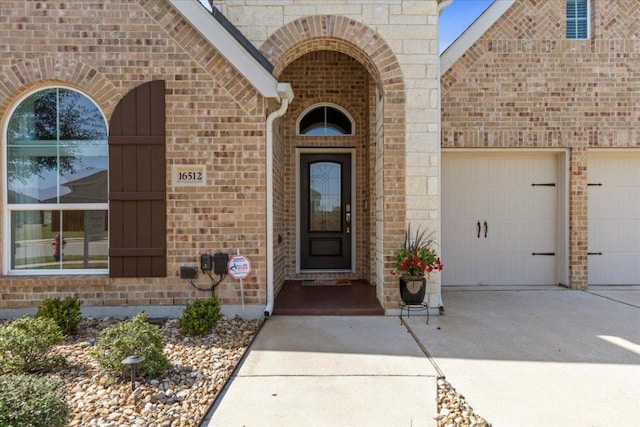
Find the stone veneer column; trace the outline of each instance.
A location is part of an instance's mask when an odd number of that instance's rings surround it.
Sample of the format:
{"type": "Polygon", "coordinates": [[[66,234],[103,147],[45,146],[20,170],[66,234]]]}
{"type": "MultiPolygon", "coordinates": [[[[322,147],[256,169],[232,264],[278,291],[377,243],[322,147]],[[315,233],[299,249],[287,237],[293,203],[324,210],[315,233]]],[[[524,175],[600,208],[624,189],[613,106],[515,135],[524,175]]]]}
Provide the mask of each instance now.
{"type": "MultiPolygon", "coordinates": [[[[305,41],[298,36],[333,33],[350,34],[345,40],[356,46],[370,46],[379,42],[378,35],[390,47],[400,67],[389,79],[389,64],[375,64],[378,74],[389,80],[377,82],[379,87],[404,82],[404,94],[393,94],[393,102],[388,99],[389,94],[385,92],[384,127],[376,139],[384,141],[385,146],[376,166],[377,173],[383,168],[383,176],[376,174],[376,188],[384,188],[384,199],[376,199],[377,281],[385,284],[383,300],[387,308],[397,308],[397,282],[390,272],[392,268],[391,255],[402,243],[406,226],[410,222],[414,230],[419,225],[427,228],[439,241],[439,177],[440,129],[438,23],[438,0],[392,0],[382,3],[376,3],[369,0],[333,0],[329,5],[315,0],[260,0],[222,0],[213,2],[217,8],[275,63],[278,59],[278,47],[266,42],[279,30],[291,24],[295,27],[285,31],[288,39],[278,41],[292,48],[305,41]],[[342,16],[361,23],[375,32],[357,31],[351,33],[349,27],[344,31],[322,27],[339,21],[311,18],[321,16],[342,16]],[[404,158],[399,160],[385,150],[395,148],[397,144],[404,144],[404,158]],[[404,198],[388,197],[388,191],[401,184],[404,188],[404,198]],[[402,120],[394,115],[393,103],[404,106],[402,120]]],[[[436,274],[431,276],[430,297],[437,295],[439,279],[436,274]]],[[[355,58],[363,54],[354,51],[355,58]]]]}

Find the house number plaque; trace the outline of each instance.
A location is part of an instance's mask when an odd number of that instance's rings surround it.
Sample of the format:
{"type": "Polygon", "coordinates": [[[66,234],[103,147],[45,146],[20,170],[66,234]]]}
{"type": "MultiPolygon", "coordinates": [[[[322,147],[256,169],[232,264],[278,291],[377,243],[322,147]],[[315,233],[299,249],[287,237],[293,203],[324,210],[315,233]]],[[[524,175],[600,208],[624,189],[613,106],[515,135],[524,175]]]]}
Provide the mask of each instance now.
{"type": "Polygon", "coordinates": [[[174,183],[177,185],[203,185],[205,182],[205,171],[204,166],[184,165],[176,165],[174,169],[174,183]]]}

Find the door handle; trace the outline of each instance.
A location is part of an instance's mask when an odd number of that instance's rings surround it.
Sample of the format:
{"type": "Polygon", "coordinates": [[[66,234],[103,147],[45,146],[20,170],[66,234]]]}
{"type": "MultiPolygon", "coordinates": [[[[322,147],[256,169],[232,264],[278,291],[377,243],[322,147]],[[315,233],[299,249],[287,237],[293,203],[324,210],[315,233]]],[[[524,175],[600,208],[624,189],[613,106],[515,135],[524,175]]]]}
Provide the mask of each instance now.
{"type": "MultiPolygon", "coordinates": [[[[349,211],[345,213],[346,230],[346,234],[350,234],[350,229],[351,215],[350,211],[349,211]]],[[[348,210],[349,209],[349,205],[346,206],[348,206],[348,210]]]]}
{"type": "Polygon", "coordinates": [[[477,223],[477,236],[478,240],[480,238],[481,230],[481,224],[479,220],[477,223]]]}
{"type": "Polygon", "coordinates": [[[488,230],[488,226],[487,221],[484,221],[484,225],[485,229],[484,238],[487,238],[488,230]]]}

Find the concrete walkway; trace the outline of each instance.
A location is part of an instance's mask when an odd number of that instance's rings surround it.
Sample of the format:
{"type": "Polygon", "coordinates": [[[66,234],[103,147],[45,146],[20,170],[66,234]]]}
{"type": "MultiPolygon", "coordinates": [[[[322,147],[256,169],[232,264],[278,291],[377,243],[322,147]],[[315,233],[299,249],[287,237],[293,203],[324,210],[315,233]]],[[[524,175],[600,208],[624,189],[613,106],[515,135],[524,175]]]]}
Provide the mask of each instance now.
{"type": "Polygon", "coordinates": [[[497,427],[553,427],[558,426],[603,427],[640,426],[640,287],[599,287],[585,292],[554,289],[512,291],[444,290],[443,296],[446,312],[444,316],[432,317],[429,326],[414,316],[407,322],[453,386],[462,393],[477,413],[497,427]]]}
{"type": "Polygon", "coordinates": [[[437,381],[436,371],[398,317],[388,316],[339,317],[305,316],[299,317],[278,316],[268,319],[249,350],[245,360],[203,424],[207,426],[242,427],[324,426],[402,427],[435,426],[437,381]]]}
{"type": "MultiPolygon", "coordinates": [[[[446,311],[444,316],[432,316],[428,326],[421,316],[405,317],[407,324],[432,357],[432,361],[477,413],[497,427],[615,427],[640,425],[640,287],[594,287],[586,292],[557,288],[511,289],[444,289],[443,296],[446,311]]],[[[397,317],[277,317],[268,320],[252,345],[245,360],[204,425],[229,427],[310,426],[435,426],[437,372],[397,317]]]]}

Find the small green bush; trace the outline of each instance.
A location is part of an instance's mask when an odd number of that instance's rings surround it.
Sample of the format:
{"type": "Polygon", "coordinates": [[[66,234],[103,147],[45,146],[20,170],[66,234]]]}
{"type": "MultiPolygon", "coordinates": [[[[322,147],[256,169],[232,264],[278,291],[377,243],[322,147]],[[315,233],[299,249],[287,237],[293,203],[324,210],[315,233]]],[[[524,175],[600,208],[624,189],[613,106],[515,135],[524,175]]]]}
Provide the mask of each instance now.
{"type": "Polygon", "coordinates": [[[46,355],[51,347],[62,342],[64,338],[59,326],[52,319],[44,318],[33,318],[27,316],[15,320],[6,326],[0,327],[0,373],[13,373],[46,371],[55,363],[59,363],[61,359],[46,355]]]}
{"type": "Polygon", "coordinates": [[[132,355],[139,355],[146,359],[135,369],[145,377],[156,378],[171,365],[163,352],[163,334],[161,328],[147,322],[148,317],[147,313],[141,313],[130,320],[104,330],[100,334],[97,340],[95,348],[92,352],[102,367],[119,378],[127,378],[130,374],[130,368],[122,365],[122,360],[132,355]]]}
{"type": "Polygon", "coordinates": [[[43,300],[37,312],[36,317],[44,317],[52,319],[58,324],[64,334],[67,334],[75,330],[82,319],[80,307],[81,301],[76,297],[70,297],[47,299],[43,300]]]}
{"type": "Polygon", "coordinates": [[[19,374],[0,375],[0,426],[15,427],[62,427],[66,425],[71,411],[66,399],[63,381],[56,377],[19,374]]]}
{"type": "Polygon", "coordinates": [[[217,324],[221,317],[219,300],[215,296],[210,298],[196,300],[192,303],[187,305],[183,311],[182,316],[179,321],[182,332],[189,335],[204,335],[210,333],[213,327],[217,324]]]}

